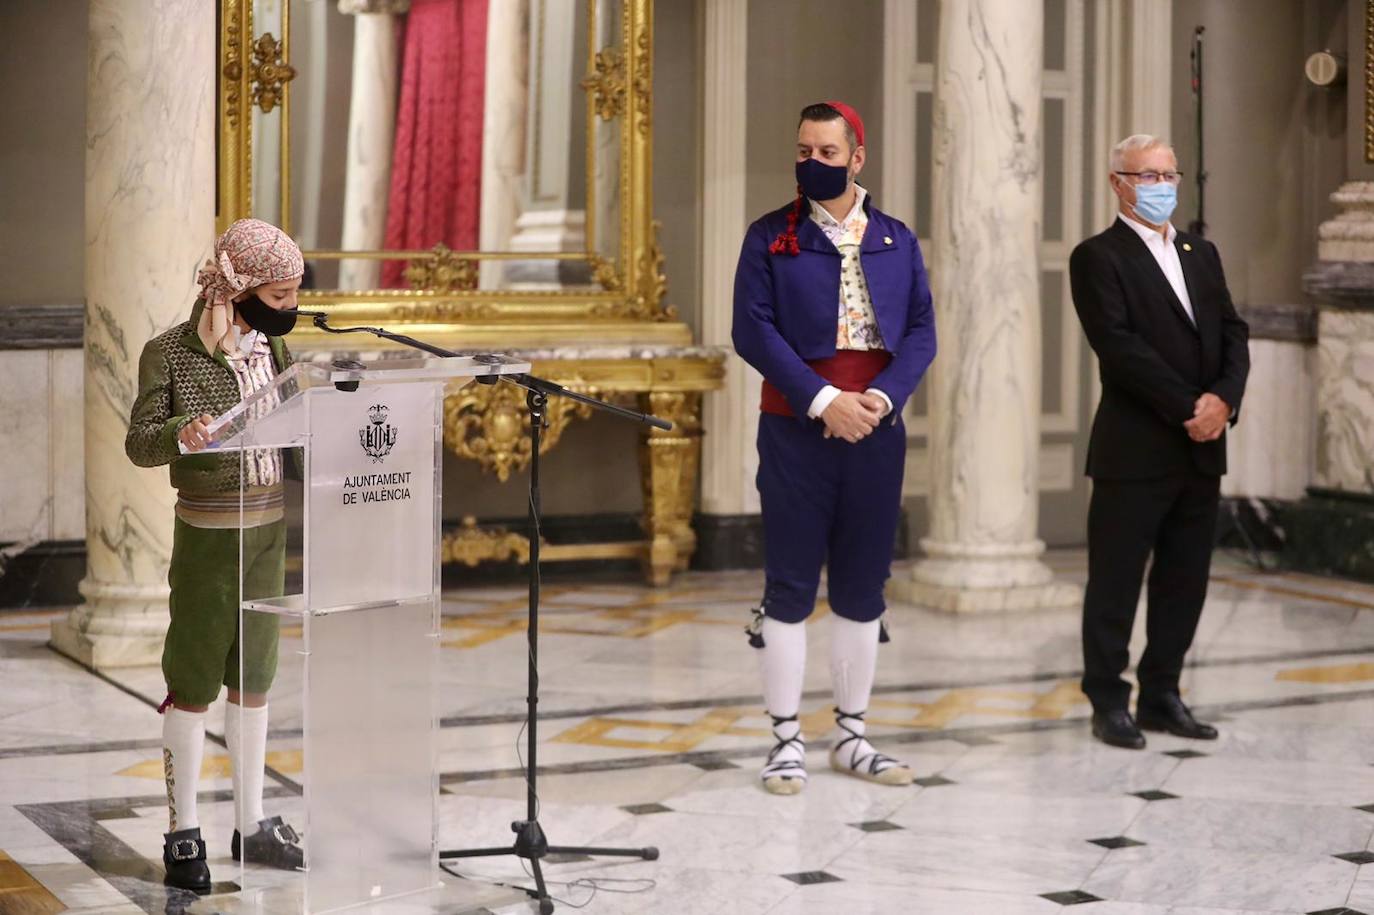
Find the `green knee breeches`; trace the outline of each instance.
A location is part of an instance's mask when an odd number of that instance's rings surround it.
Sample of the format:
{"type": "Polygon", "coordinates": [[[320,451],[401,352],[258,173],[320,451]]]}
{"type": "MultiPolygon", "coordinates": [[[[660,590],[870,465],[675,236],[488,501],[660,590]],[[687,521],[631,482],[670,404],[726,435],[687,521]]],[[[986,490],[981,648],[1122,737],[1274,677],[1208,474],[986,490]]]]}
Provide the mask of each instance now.
{"type": "Polygon", "coordinates": [[[180,704],[208,705],[218,696],[221,685],[241,690],[247,693],[267,693],[276,674],[278,648],[278,616],[269,613],[247,612],[240,632],[240,537],[242,533],[243,600],[279,596],[284,588],[285,524],[281,521],[242,530],[197,528],[177,519],[175,523],[173,549],[169,572],[171,620],[164,646],[162,666],[168,689],[180,704]]]}

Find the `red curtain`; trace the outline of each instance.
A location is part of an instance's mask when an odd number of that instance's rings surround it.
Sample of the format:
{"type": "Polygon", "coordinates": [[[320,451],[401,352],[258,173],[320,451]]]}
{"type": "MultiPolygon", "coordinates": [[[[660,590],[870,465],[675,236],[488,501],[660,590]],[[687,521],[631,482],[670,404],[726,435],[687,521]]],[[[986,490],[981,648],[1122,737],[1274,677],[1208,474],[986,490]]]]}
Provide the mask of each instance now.
{"type": "MultiPolygon", "coordinates": [[[[385,237],[387,249],[429,249],[440,242],[458,251],[478,248],[488,0],[413,0],[405,25],[402,70],[385,237]]],[[[387,287],[403,286],[404,261],[388,261],[383,264],[382,283],[387,287]]]]}

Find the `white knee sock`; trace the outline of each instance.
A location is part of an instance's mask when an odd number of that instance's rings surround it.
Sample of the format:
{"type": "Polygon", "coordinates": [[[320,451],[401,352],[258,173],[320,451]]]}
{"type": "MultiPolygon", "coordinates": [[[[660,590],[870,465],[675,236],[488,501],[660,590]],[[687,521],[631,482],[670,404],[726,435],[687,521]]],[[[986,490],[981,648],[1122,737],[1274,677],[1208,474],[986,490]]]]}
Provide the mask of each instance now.
{"type": "Polygon", "coordinates": [[[804,770],[797,772],[791,764],[804,764],[805,755],[799,742],[787,742],[800,737],[800,726],[796,718],[799,712],[806,662],[806,623],[786,623],[765,617],[761,632],[764,642],[761,661],[766,709],[775,718],[787,718],[791,720],[774,724],[772,729],[775,740],[783,745],[771,756],[764,769],[765,780],[772,773],[786,772],[790,777],[804,777],[804,770]]]}
{"type": "Polygon", "coordinates": [[[830,662],[835,705],[843,711],[861,713],[867,710],[875,675],[880,621],[858,622],[832,615],[830,646],[830,662]]]}
{"type": "Polygon", "coordinates": [[[203,761],[206,712],[193,712],[171,707],[164,712],[162,743],[169,812],[169,833],[198,827],[197,794],[199,777],[203,761]]]}
{"type": "MultiPolygon", "coordinates": [[[[841,751],[844,762],[852,768],[856,759],[875,751],[864,737],[866,726],[862,718],[840,717],[840,713],[864,714],[867,710],[874,681],[880,625],[878,620],[867,622],[857,622],[833,615],[830,648],[830,663],[837,718],[848,732],[859,735],[861,739],[846,742],[841,751]]],[[[839,736],[842,740],[849,735],[842,731],[839,736]]]]}
{"type": "Polygon", "coordinates": [[[267,706],[252,708],[226,703],[225,738],[231,762],[236,828],[244,835],[255,833],[259,821],[265,818],[263,803],[266,746],[269,716],[267,706]]]}
{"type": "Polygon", "coordinates": [[[765,703],[770,714],[780,717],[794,716],[799,712],[806,662],[806,623],[786,623],[765,617],[762,626],[764,647],[761,651],[761,665],[764,683],[765,703]]]}

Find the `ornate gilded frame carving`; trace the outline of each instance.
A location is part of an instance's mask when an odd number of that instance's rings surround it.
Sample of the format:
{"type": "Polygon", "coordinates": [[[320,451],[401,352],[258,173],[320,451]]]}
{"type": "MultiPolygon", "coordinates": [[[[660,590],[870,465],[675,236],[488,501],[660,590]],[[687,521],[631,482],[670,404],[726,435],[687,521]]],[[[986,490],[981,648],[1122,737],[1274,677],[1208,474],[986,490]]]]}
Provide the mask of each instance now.
{"type": "MultiPolygon", "coordinates": [[[[657,224],[652,215],[653,0],[587,0],[588,53],[584,81],[588,150],[593,151],[595,123],[618,122],[620,226],[614,257],[592,251],[530,254],[499,252],[452,251],[441,246],[429,251],[348,252],[348,257],[408,261],[407,279],[415,288],[404,290],[325,290],[303,293],[309,307],[325,306],[349,323],[423,325],[426,333],[473,346],[589,340],[688,343],[692,334],[665,302],[666,282],[657,224]],[[576,290],[478,290],[474,281],[480,261],[528,259],[582,260],[589,265],[595,286],[576,290]],[[597,47],[599,5],[618,4],[619,35],[607,46],[597,47]]],[[[288,163],[291,78],[289,18],[283,18],[281,41],[253,33],[252,0],[220,0],[218,229],[252,213],[252,103],[274,101],[283,119],[282,160],[288,163]]],[[[594,155],[587,155],[588,183],[593,183],[594,155]]],[[[317,256],[338,258],[343,252],[314,252],[317,256]]],[[[287,170],[283,170],[283,199],[287,193],[287,170]]],[[[313,335],[304,328],[297,337],[313,335]]]]}
{"type": "Polygon", "coordinates": [[[1364,9],[1364,158],[1365,163],[1374,163],[1374,0],[1365,0],[1364,9]]]}

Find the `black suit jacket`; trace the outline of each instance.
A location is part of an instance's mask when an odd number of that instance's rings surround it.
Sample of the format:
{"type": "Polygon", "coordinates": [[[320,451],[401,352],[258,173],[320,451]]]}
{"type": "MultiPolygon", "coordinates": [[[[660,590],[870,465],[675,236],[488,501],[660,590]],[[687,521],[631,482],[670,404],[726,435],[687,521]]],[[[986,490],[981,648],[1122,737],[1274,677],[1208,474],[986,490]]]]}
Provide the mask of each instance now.
{"type": "Polygon", "coordinates": [[[1195,327],[1144,241],[1118,218],[1107,230],[1080,243],[1069,258],[1072,297],[1082,325],[1101,367],[1102,397],[1092,428],[1087,464],[1087,475],[1101,479],[1148,479],[1185,471],[1220,476],[1226,472],[1225,435],[1213,442],[1193,443],[1182,425],[1194,415],[1195,402],[1205,391],[1215,394],[1233,409],[1232,424],[1237,420],[1249,368],[1248,327],[1233,307],[1216,247],[1200,236],[1177,232],[1175,242],[1196,321],[1195,327]]]}

